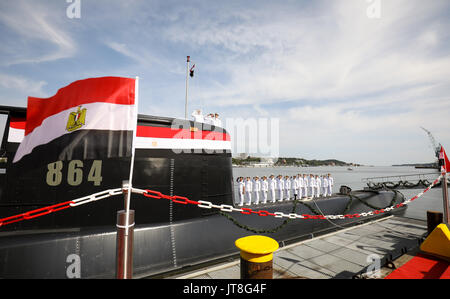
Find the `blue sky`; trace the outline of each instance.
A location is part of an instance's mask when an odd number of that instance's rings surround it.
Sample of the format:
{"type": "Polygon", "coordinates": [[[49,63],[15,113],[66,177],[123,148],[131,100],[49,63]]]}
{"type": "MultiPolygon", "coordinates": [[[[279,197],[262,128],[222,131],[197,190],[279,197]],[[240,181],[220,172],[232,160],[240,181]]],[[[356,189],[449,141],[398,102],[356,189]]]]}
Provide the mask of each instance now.
{"type": "Polygon", "coordinates": [[[432,161],[434,157],[427,137],[421,126],[427,128],[444,147],[450,148],[450,34],[450,1],[391,0],[265,1],[155,1],[81,0],[81,17],[70,19],[66,13],[69,3],[64,0],[0,1],[0,105],[26,106],[27,96],[47,97],[53,95],[58,89],[78,79],[101,76],[140,76],[139,113],[177,117],[184,117],[186,55],[190,55],[197,68],[189,88],[190,110],[201,107],[204,112],[219,112],[224,120],[228,118],[279,118],[279,155],[319,159],[334,158],[346,161],[374,165],[432,161]],[[377,4],[379,15],[370,17],[367,10],[377,4]]]}

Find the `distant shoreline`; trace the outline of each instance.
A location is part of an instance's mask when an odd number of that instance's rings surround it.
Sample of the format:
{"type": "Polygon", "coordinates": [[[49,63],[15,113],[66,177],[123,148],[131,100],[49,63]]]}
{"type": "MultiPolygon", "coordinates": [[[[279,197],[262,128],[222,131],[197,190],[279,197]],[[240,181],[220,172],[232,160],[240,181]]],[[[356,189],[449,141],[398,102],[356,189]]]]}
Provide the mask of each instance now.
{"type": "Polygon", "coordinates": [[[365,166],[360,164],[354,163],[349,163],[341,161],[335,159],[317,160],[309,160],[301,158],[292,158],[288,157],[272,158],[264,158],[247,156],[238,158],[239,157],[232,158],[232,162],[233,166],[266,167],[306,167],[329,166],[339,166],[352,167],[365,166]]]}
{"type": "MultiPolygon", "coordinates": [[[[322,166],[330,167],[334,167],[338,166],[343,167],[376,167],[373,165],[364,165],[356,163],[350,163],[334,159],[319,160],[313,159],[314,160],[309,160],[301,158],[286,158],[282,157],[278,158],[265,158],[246,156],[242,158],[242,154],[241,157],[232,157],[232,167],[244,167],[256,168],[279,167],[324,167],[322,166]]],[[[429,163],[408,163],[400,164],[386,165],[384,166],[399,167],[414,167],[420,169],[439,169],[438,162],[431,162],[429,163]]]]}

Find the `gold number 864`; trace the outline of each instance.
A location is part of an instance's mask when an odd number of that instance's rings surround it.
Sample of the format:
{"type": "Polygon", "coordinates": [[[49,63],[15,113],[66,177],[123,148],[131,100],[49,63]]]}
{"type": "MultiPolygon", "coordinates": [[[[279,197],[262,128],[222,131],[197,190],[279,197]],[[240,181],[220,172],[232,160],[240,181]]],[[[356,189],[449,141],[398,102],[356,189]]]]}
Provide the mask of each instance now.
{"type": "MultiPolygon", "coordinates": [[[[83,181],[83,169],[84,163],[80,160],[73,160],[68,163],[67,178],[67,183],[72,186],[76,186],[80,185],[83,181]]],[[[63,176],[63,167],[64,165],[62,161],[56,161],[58,162],[51,163],[47,165],[48,170],[46,177],[46,183],[50,186],[57,186],[61,184],[63,176]]],[[[87,180],[93,182],[95,186],[100,186],[102,179],[101,173],[102,171],[102,160],[94,160],[88,174],[87,180]]]]}

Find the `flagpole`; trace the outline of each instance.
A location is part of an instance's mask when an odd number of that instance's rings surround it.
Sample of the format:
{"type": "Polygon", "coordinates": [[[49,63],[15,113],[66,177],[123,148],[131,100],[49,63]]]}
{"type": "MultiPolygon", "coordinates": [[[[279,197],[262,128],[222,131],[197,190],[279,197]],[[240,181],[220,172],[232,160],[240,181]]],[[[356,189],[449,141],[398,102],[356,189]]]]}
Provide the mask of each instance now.
{"type": "MultiPolygon", "coordinates": [[[[132,146],[131,161],[129,179],[128,191],[127,195],[126,210],[126,223],[128,223],[129,219],[130,204],[132,185],[133,172],[134,168],[135,152],[136,135],[137,127],[138,109],[139,89],[139,78],[140,77],[136,76],[135,85],[135,93],[134,118],[133,129],[132,146]]],[[[126,235],[128,235],[128,227],[126,230],[126,235]]]]}
{"type": "MultiPolygon", "coordinates": [[[[130,218],[134,220],[134,210],[130,217],[130,207],[132,188],[132,183],[134,166],[136,141],[136,136],[138,117],[139,79],[140,77],[136,76],[135,85],[135,97],[133,119],[133,133],[132,140],[130,172],[129,174],[128,189],[123,191],[126,191],[125,200],[125,222],[117,227],[122,230],[123,234],[118,235],[117,264],[117,272],[116,276],[123,279],[132,278],[133,273],[133,255],[134,223],[130,223],[130,218]]],[[[118,224],[121,218],[119,214],[118,219],[118,224]]]]}
{"type": "Polygon", "coordinates": [[[185,103],[185,119],[187,119],[187,115],[188,99],[188,86],[189,70],[190,56],[187,56],[187,61],[186,78],[186,86],[185,103]]]}

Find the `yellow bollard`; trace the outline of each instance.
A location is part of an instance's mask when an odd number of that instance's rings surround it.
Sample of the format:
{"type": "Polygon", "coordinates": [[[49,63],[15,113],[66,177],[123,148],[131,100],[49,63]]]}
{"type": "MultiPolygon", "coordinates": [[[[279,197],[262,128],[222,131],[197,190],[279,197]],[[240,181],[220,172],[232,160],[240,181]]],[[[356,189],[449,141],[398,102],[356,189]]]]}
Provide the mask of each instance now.
{"type": "Polygon", "coordinates": [[[241,265],[241,279],[273,279],[273,253],[280,247],[277,241],[268,237],[257,235],[252,236],[244,237],[237,240],[235,242],[236,247],[240,249],[241,265]]]}
{"type": "Polygon", "coordinates": [[[447,261],[450,261],[450,225],[441,223],[431,233],[420,246],[420,250],[424,252],[438,257],[447,261]]]}

